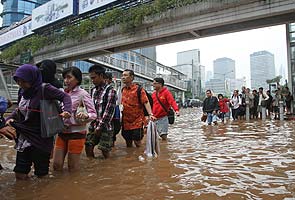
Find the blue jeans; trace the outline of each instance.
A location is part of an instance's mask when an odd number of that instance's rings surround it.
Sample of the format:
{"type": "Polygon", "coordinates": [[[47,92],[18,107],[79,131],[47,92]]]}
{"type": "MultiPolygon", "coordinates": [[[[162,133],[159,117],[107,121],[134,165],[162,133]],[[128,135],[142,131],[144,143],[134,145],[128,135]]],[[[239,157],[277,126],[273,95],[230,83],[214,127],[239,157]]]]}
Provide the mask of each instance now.
{"type": "Polygon", "coordinates": [[[217,120],[217,118],[216,114],[208,113],[207,114],[207,123],[210,124],[213,122],[216,122],[217,120]]]}

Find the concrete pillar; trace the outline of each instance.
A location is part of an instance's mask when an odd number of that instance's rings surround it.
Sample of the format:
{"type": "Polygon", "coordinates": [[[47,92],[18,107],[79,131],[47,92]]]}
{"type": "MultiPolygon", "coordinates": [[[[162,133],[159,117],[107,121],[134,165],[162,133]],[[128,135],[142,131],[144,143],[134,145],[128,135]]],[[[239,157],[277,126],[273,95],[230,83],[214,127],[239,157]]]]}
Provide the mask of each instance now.
{"type": "Polygon", "coordinates": [[[246,120],[249,121],[250,119],[250,114],[249,101],[246,101],[246,120]]]}
{"type": "Polygon", "coordinates": [[[182,91],[182,103],[184,106],[185,98],[185,93],[186,92],[182,91]]]}
{"type": "Polygon", "coordinates": [[[265,120],[266,118],[266,107],[262,107],[262,113],[261,111],[262,115],[262,120],[265,120]]]}
{"type": "Polygon", "coordinates": [[[279,116],[281,121],[284,120],[284,114],[283,101],[279,101],[279,116]]]}

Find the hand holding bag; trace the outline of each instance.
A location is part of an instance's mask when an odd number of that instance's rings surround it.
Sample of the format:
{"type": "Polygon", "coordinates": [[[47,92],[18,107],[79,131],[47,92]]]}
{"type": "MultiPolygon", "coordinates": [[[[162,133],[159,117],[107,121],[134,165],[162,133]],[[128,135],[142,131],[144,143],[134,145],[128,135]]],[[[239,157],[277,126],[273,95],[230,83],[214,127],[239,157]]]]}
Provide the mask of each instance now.
{"type": "MultiPolygon", "coordinates": [[[[83,95],[80,100],[79,105],[77,108],[76,115],[81,114],[82,114],[86,116],[88,116],[88,112],[86,107],[85,104],[83,97],[83,95]]],[[[81,122],[79,123],[83,123],[85,120],[86,119],[77,118],[76,116],[76,121],[81,122]]]]}
{"type": "Polygon", "coordinates": [[[40,111],[41,133],[41,137],[46,138],[51,137],[57,134],[62,132],[64,128],[64,125],[62,117],[60,116],[61,110],[57,100],[48,100],[44,99],[44,89],[46,84],[42,84],[42,97],[40,101],[40,111]]]}
{"type": "Polygon", "coordinates": [[[156,93],[156,97],[158,101],[162,107],[167,113],[168,119],[169,124],[174,124],[175,119],[175,115],[174,111],[170,106],[170,108],[168,111],[167,108],[165,106],[160,100],[158,96],[158,93],[156,93]]]}

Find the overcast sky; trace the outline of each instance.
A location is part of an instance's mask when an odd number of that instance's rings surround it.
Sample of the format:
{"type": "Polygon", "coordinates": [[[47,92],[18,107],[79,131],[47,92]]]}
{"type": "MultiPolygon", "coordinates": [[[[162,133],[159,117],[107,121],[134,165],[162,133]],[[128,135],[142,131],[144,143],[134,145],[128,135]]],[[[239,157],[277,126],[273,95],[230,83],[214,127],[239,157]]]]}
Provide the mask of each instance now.
{"type": "Polygon", "coordinates": [[[247,85],[249,84],[250,76],[250,54],[259,51],[266,50],[274,54],[275,58],[275,65],[278,70],[283,65],[287,74],[287,55],[286,34],[285,25],[280,25],[276,26],[258,29],[210,37],[199,39],[182,42],[173,43],[165,45],[157,46],[157,61],[162,64],[169,66],[177,65],[177,52],[179,52],[194,49],[199,49],[201,57],[201,65],[205,66],[206,71],[210,70],[213,71],[213,61],[218,58],[227,57],[236,61],[236,74],[237,78],[241,78],[246,75],[247,81],[247,85]]]}

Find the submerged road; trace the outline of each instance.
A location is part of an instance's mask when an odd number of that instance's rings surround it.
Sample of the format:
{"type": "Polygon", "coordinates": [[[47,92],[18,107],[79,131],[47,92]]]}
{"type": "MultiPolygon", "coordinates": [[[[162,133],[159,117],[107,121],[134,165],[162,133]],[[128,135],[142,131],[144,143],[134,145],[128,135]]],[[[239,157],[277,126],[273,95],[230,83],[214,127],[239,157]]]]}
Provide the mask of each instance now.
{"type": "Polygon", "coordinates": [[[295,199],[295,138],[294,121],[267,121],[263,122],[259,120],[247,122],[241,121],[229,122],[215,126],[208,126],[200,121],[201,109],[196,108],[192,109],[182,109],[181,115],[170,129],[167,142],[160,142],[161,153],[159,157],[152,160],[146,159],[143,153],[144,147],[127,149],[121,137],[112,152],[110,159],[104,161],[98,150],[96,159],[87,159],[84,153],[81,157],[81,169],[79,173],[68,173],[66,167],[63,173],[58,173],[51,170],[49,178],[38,179],[34,178],[29,181],[15,181],[13,170],[15,159],[15,153],[12,142],[2,139],[0,143],[0,160],[4,169],[0,173],[0,199],[37,199],[64,199],[75,200],[81,199],[94,200],[98,199],[117,200],[156,200],[173,199],[178,200],[207,199],[269,199],[273,200],[280,199],[288,200],[295,199]]]}

